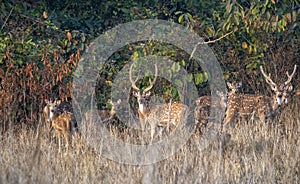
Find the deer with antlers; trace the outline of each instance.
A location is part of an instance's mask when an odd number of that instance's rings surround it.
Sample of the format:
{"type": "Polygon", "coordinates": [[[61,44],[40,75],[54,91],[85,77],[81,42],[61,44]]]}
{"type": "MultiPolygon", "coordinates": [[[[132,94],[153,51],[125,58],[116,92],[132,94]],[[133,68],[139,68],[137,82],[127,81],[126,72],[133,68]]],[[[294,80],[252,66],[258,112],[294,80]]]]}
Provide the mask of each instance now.
{"type": "Polygon", "coordinates": [[[228,123],[233,120],[235,116],[240,115],[238,116],[253,115],[258,117],[261,122],[265,122],[267,118],[272,117],[277,113],[279,109],[287,104],[289,95],[293,88],[291,84],[290,84],[292,79],[295,74],[297,68],[296,64],[293,71],[291,75],[287,72],[286,72],[288,79],[284,83],[279,86],[271,80],[270,74],[266,75],[261,65],[260,70],[266,81],[271,87],[273,93],[272,97],[264,95],[240,94],[235,94],[229,95],[227,102],[228,106],[226,111],[226,115],[224,121],[223,127],[228,123]]]}
{"type": "Polygon", "coordinates": [[[207,125],[209,119],[213,117],[210,117],[210,109],[213,108],[222,108],[219,110],[226,109],[227,107],[227,100],[229,95],[235,94],[239,87],[240,89],[241,85],[241,82],[238,83],[234,85],[228,82],[227,81],[227,86],[229,90],[227,90],[226,94],[223,93],[219,91],[216,92],[217,100],[217,104],[213,104],[212,105],[211,96],[202,96],[197,98],[196,102],[196,106],[194,110],[194,119],[196,124],[200,123],[199,126],[200,130],[201,129],[207,125]]]}
{"type": "Polygon", "coordinates": [[[146,125],[150,123],[151,135],[151,144],[155,133],[155,129],[157,126],[164,127],[168,127],[169,125],[173,125],[176,127],[183,121],[186,111],[187,113],[188,107],[187,105],[177,102],[172,102],[150,106],[150,97],[151,93],[150,91],[155,83],[157,78],[158,69],[155,63],[155,72],[153,82],[149,78],[150,85],[146,88],[141,93],[139,88],[135,84],[138,78],[134,81],[132,78],[132,72],[133,64],[130,66],[129,77],[133,90],[133,95],[137,98],[138,106],[138,113],[141,125],[142,131],[144,131],[146,125]]]}

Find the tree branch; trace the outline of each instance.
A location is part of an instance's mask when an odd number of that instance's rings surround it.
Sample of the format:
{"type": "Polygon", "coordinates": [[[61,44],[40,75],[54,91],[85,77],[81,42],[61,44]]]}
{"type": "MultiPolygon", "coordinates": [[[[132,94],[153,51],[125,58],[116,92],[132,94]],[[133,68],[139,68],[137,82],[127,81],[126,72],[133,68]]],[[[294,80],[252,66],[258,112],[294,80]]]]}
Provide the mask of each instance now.
{"type": "Polygon", "coordinates": [[[194,53],[199,45],[206,44],[214,43],[226,37],[234,32],[235,31],[230,31],[232,32],[227,33],[219,38],[215,39],[216,40],[206,41],[208,42],[201,41],[196,44],[193,50],[189,59],[191,59],[193,57],[194,53]]]}
{"type": "Polygon", "coordinates": [[[9,13],[9,14],[3,24],[1,28],[1,32],[2,31],[5,25],[8,20],[8,19],[10,16],[14,8],[12,8],[9,13]]]}

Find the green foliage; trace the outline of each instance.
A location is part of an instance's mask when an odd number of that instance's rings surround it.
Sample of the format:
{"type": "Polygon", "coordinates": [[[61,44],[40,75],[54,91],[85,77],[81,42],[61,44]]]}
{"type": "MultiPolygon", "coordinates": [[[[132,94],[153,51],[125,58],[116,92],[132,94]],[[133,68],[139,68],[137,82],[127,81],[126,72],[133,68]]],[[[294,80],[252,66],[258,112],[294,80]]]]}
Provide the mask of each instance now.
{"type": "Polygon", "coordinates": [[[49,14],[46,10],[47,8],[43,3],[31,4],[24,2],[19,2],[15,3],[7,2],[3,4],[2,3],[3,13],[0,18],[2,21],[0,37],[0,64],[4,62],[8,57],[14,60],[16,65],[22,66],[27,62],[38,62],[42,60],[43,55],[48,55],[53,58],[58,53],[60,57],[67,58],[79,49],[84,50],[87,42],[86,35],[79,31],[73,31],[63,30],[58,26],[60,26],[56,21],[54,16],[49,14]],[[48,53],[45,53],[46,49],[48,53]]]}
{"type": "MultiPolygon", "coordinates": [[[[257,91],[256,81],[259,73],[258,66],[272,64],[280,73],[280,69],[286,71],[299,61],[299,38],[300,32],[299,25],[300,3],[296,0],[268,0],[260,1],[240,0],[236,1],[228,0],[215,1],[181,0],[162,1],[150,0],[135,1],[131,0],[119,1],[114,0],[110,1],[48,1],[17,0],[1,2],[0,27],[0,72],[1,76],[9,77],[13,76],[16,81],[20,80],[21,73],[29,64],[35,67],[33,72],[25,72],[31,77],[21,79],[29,83],[50,81],[52,90],[59,94],[67,92],[57,86],[71,82],[72,73],[76,67],[77,62],[89,43],[107,30],[117,25],[135,20],[146,19],[161,19],[180,24],[203,37],[205,41],[213,41],[228,33],[232,33],[210,45],[215,52],[224,70],[224,78],[230,81],[238,79],[246,80],[253,91],[257,91]],[[47,75],[40,71],[48,69],[47,75]]],[[[194,82],[201,93],[209,92],[208,85],[209,77],[197,62],[181,49],[167,43],[149,40],[144,42],[130,43],[113,54],[107,64],[100,73],[97,98],[100,105],[106,103],[115,75],[130,61],[149,55],[166,56],[176,63],[165,72],[172,74],[177,73],[182,66],[188,72],[189,80],[194,82]]],[[[167,99],[171,93],[174,100],[179,100],[179,95],[176,86],[184,86],[181,81],[175,80],[175,85],[161,79],[155,89],[167,99]]],[[[142,87],[148,86],[148,76],[140,81],[142,87]]],[[[29,99],[24,106],[23,110],[29,113],[30,105],[29,99]]],[[[0,84],[1,91],[8,87],[0,84]]],[[[15,113],[14,117],[19,115],[15,113]]]]}
{"type": "Polygon", "coordinates": [[[229,41],[233,48],[239,59],[243,60],[247,57],[247,62],[244,63],[245,68],[257,69],[257,66],[261,64],[261,61],[269,50],[273,47],[276,42],[282,40],[284,36],[285,39],[292,40],[298,37],[299,33],[295,27],[298,27],[297,22],[297,17],[296,8],[299,7],[299,2],[295,1],[277,1],[273,0],[259,1],[229,1],[229,0],[223,3],[223,12],[222,16],[223,18],[219,23],[217,32],[223,34],[234,30],[234,35],[231,35],[229,41]],[[286,30],[289,30],[290,34],[286,35],[286,30]]]}

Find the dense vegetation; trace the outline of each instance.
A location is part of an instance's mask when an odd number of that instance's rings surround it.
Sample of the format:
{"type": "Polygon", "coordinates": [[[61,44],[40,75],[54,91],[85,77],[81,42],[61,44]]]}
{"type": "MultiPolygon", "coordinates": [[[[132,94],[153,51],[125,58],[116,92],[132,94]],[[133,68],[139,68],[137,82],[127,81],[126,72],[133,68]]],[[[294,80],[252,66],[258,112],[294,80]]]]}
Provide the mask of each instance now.
{"type": "MultiPolygon", "coordinates": [[[[243,85],[241,93],[271,94],[271,89],[265,82],[259,71],[259,66],[263,65],[275,81],[282,82],[286,80],[285,71],[291,71],[295,64],[300,65],[300,15],[300,2],[296,0],[245,0],[197,1],[177,0],[165,1],[151,0],[135,1],[131,0],[119,1],[62,1],[6,0],[1,4],[0,25],[0,103],[1,143],[2,147],[0,161],[2,166],[0,170],[0,181],[14,183],[19,182],[54,183],[97,182],[101,180],[113,183],[122,181],[137,182],[162,181],[162,183],[179,182],[226,182],[252,183],[263,182],[299,183],[300,160],[299,125],[299,68],[293,79],[294,93],[290,104],[275,121],[272,127],[265,128],[239,126],[236,131],[232,130],[228,143],[222,150],[218,146],[218,142],[213,143],[208,149],[202,152],[197,149],[197,140],[200,135],[195,134],[184,148],[167,160],[148,167],[120,165],[104,158],[100,158],[80,141],[73,144],[74,150],[67,156],[58,155],[55,143],[49,145],[44,132],[42,112],[45,99],[58,98],[70,102],[72,91],[72,78],[74,72],[90,43],[106,31],[121,24],[136,20],[160,19],[179,24],[202,37],[215,53],[223,70],[224,80],[229,81],[241,81],[243,85]],[[13,131],[7,131],[9,127],[13,127],[13,131]]],[[[114,77],[123,66],[132,60],[148,55],[167,56],[185,68],[197,87],[200,96],[210,93],[208,77],[198,62],[180,48],[164,43],[150,40],[142,43],[130,43],[112,55],[103,70],[99,72],[101,77],[98,81],[97,105],[101,108],[106,104],[114,77]]],[[[164,81],[159,81],[152,90],[167,99],[172,95],[176,101],[179,95],[172,84],[164,81]]],[[[148,86],[148,78],[139,81],[141,86],[148,86]]],[[[127,132],[117,132],[123,138],[127,132]]],[[[121,127],[112,128],[120,131],[121,127]]]]}

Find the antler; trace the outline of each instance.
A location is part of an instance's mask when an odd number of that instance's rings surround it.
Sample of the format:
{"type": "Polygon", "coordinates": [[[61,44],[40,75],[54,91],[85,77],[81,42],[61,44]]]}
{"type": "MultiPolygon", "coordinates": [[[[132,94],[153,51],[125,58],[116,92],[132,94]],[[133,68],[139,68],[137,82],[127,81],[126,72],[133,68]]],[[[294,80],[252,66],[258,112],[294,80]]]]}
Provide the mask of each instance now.
{"type": "Polygon", "coordinates": [[[267,76],[264,71],[262,66],[260,66],[260,69],[262,73],[265,78],[267,83],[271,85],[272,90],[275,91],[277,90],[277,84],[272,81],[270,77],[272,76],[270,74],[267,76]]]}
{"type": "Polygon", "coordinates": [[[288,79],[284,84],[285,86],[290,83],[296,71],[297,67],[297,65],[295,65],[294,68],[293,72],[290,76],[288,72],[288,70],[286,73],[288,77],[288,79]]]}
{"type": "Polygon", "coordinates": [[[155,84],[157,77],[158,69],[156,63],[155,65],[155,72],[154,76],[155,76],[152,82],[149,78],[150,87],[149,85],[143,92],[144,93],[148,92],[153,86],[155,84]]]}
{"type": "MultiPolygon", "coordinates": [[[[155,73],[153,81],[152,82],[150,78],[149,80],[150,84],[151,85],[147,87],[143,92],[144,93],[148,92],[153,86],[155,84],[157,77],[158,69],[156,63],[155,66],[155,73]]],[[[140,91],[140,89],[135,85],[137,84],[135,84],[138,78],[134,81],[133,82],[132,76],[132,72],[133,64],[131,64],[129,74],[130,81],[132,85],[132,88],[138,91],[140,91]]]]}
{"type": "Polygon", "coordinates": [[[133,64],[135,63],[132,63],[130,67],[129,76],[130,81],[132,85],[132,88],[138,91],[140,91],[140,89],[135,85],[137,84],[135,84],[138,79],[138,77],[134,82],[132,79],[132,72],[133,64]]]}

